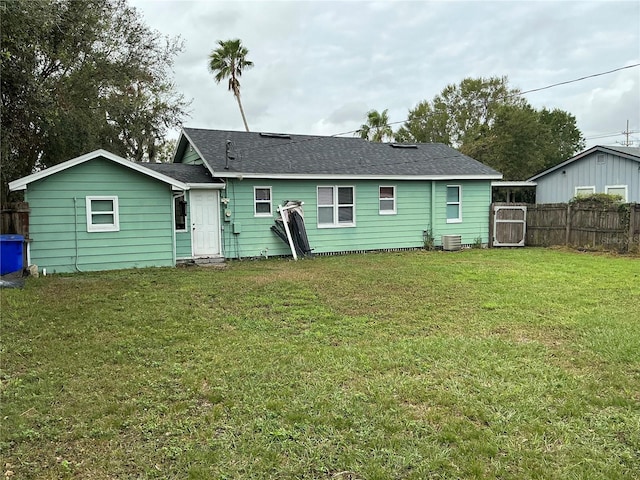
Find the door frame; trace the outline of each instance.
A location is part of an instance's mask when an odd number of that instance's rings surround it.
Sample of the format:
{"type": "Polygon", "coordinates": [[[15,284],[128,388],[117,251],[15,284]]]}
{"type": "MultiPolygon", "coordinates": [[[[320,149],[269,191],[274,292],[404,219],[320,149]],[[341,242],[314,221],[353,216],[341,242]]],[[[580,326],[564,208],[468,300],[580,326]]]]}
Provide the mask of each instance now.
{"type": "Polygon", "coordinates": [[[189,218],[190,222],[189,226],[191,234],[191,242],[192,258],[222,257],[222,239],[220,215],[220,189],[199,189],[191,188],[189,196],[189,218]],[[213,204],[204,206],[213,211],[216,238],[215,247],[216,252],[204,253],[200,253],[196,254],[196,250],[195,231],[197,227],[196,222],[195,208],[200,203],[194,200],[195,194],[200,193],[208,193],[210,192],[214,195],[213,204]]]}

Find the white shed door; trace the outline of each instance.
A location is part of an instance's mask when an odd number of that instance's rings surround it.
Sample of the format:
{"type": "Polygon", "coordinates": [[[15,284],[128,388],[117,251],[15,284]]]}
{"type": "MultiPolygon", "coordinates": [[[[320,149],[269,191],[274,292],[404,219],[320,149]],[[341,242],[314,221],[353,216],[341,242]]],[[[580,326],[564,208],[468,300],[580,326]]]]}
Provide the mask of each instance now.
{"type": "Polygon", "coordinates": [[[220,233],[219,210],[219,192],[216,190],[190,190],[190,209],[193,253],[195,257],[203,257],[220,255],[220,233]]]}

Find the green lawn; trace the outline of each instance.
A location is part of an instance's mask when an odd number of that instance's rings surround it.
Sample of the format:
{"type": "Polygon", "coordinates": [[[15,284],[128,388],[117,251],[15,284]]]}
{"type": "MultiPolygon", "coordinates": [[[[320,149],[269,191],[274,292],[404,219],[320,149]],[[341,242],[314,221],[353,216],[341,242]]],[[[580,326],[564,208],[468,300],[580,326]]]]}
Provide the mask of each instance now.
{"type": "Polygon", "coordinates": [[[5,474],[13,472],[15,478],[312,479],[542,478],[607,479],[637,478],[640,471],[640,258],[528,248],[517,250],[469,250],[455,253],[421,252],[324,257],[304,261],[272,260],[233,262],[225,269],[186,268],[134,270],[29,279],[24,290],[1,290],[2,382],[0,452],[5,474]]]}

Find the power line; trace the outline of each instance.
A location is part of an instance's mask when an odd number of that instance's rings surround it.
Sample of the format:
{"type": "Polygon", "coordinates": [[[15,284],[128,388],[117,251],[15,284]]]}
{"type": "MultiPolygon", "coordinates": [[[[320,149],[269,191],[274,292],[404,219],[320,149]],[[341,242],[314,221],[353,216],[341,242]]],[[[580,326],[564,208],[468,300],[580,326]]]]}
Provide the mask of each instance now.
{"type": "Polygon", "coordinates": [[[585,140],[590,140],[604,138],[623,135],[630,134],[640,133],[640,132],[636,131],[631,131],[627,132],[618,132],[607,134],[603,134],[587,137],[585,137],[585,140]]]}
{"type": "MultiPolygon", "coordinates": [[[[588,79],[606,75],[627,69],[638,67],[640,63],[630,65],[573,79],[548,85],[546,86],[514,93],[507,95],[501,98],[508,98],[514,96],[522,96],[526,94],[553,88],[559,86],[574,83],[588,79]]],[[[301,140],[291,142],[287,144],[280,144],[271,146],[251,147],[239,149],[238,153],[247,152],[254,150],[262,150],[272,148],[281,147],[285,145],[293,145],[306,142],[321,140],[325,138],[338,137],[345,135],[352,135],[360,131],[360,128],[353,130],[334,134],[327,136],[315,136],[301,140]]],[[[392,125],[409,122],[409,118],[400,121],[390,122],[387,125],[392,125]]],[[[425,115],[419,118],[427,118],[437,113],[432,111],[429,115],[425,115]]],[[[632,134],[637,132],[628,132],[632,134]]],[[[588,139],[594,139],[592,137],[588,139]]],[[[620,133],[615,134],[619,135],[620,133]]]]}
{"type": "Polygon", "coordinates": [[[520,95],[522,95],[547,89],[580,81],[588,79],[613,73],[619,71],[640,66],[640,63],[618,68],[604,72],[594,74],[586,76],[571,80],[565,81],[542,87],[521,92],[520,91],[520,95]]]}

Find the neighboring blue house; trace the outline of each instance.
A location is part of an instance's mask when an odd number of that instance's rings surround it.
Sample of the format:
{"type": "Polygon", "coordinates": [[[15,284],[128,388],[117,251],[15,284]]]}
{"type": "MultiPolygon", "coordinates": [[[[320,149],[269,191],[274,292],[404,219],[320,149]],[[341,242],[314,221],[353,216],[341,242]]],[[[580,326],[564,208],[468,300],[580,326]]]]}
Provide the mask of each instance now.
{"type": "Polygon", "coordinates": [[[595,146],[563,162],[528,179],[529,182],[536,182],[536,203],[564,203],[579,195],[596,193],[620,194],[625,202],[640,203],[640,148],[636,147],[608,146],[595,146]]]}

